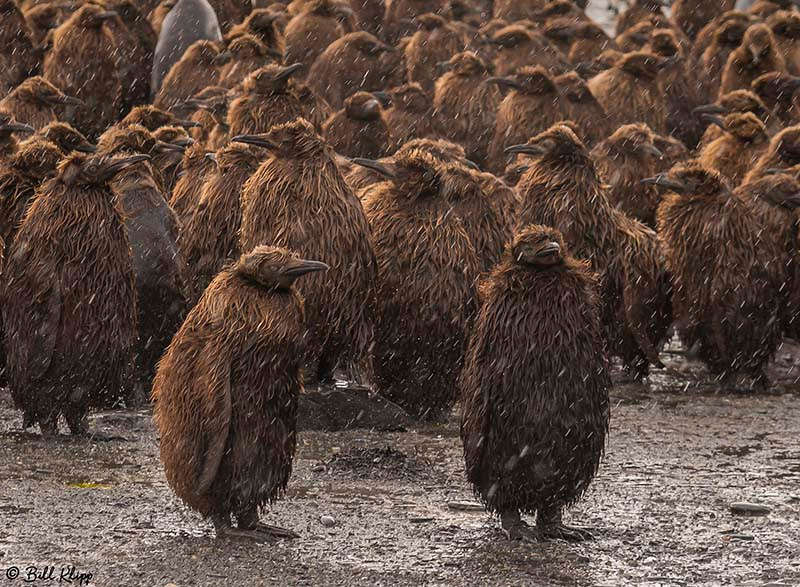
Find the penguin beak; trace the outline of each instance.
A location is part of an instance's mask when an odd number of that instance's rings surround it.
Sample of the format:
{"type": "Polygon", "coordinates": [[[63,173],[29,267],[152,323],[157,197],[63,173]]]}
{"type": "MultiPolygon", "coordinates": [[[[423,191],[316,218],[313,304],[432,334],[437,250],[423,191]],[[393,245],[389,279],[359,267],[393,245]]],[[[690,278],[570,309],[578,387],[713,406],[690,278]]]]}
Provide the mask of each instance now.
{"type": "Polygon", "coordinates": [[[264,135],[238,135],[231,138],[230,141],[248,144],[271,150],[277,149],[278,146],[274,143],[266,139],[264,135]]]}
{"type": "Polygon", "coordinates": [[[195,140],[189,137],[180,138],[175,140],[172,144],[185,148],[192,146],[195,142],[195,140]]]}
{"type": "Polygon", "coordinates": [[[87,103],[75,97],[64,95],[56,97],[55,96],[54,103],[57,104],[72,105],[85,107],[87,103]]]}
{"type": "Polygon", "coordinates": [[[503,151],[507,154],[524,154],[528,155],[537,156],[543,155],[546,151],[543,147],[533,144],[521,144],[508,147],[503,151]]]}
{"type": "Polygon", "coordinates": [[[115,18],[118,14],[117,12],[108,10],[110,11],[104,11],[97,14],[95,18],[101,22],[115,18]]]}
{"type": "Polygon", "coordinates": [[[656,185],[660,187],[681,193],[686,190],[686,185],[669,177],[667,174],[660,174],[653,177],[642,179],[640,183],[646,185],[656,185]]]}
{"type": "Polygon", "coordinates": [[[176,120],[175,124],[184,128],[184,129],[191,128],[198,128],[202,126],[199,122],[190,120],[176,120]]]}
{"type": "Polygon", "coordinates": [[[468,168],[476,171],[480,171],[480,167],[478,164],[471,160],[466,158],[464,158],[460,161],[468,168]]]}
{"type": "Polygon", "coordinates": [[[74,150],[83,153],[93,153],[97,152],[98,148],[87,141],[83,141],[76,146],[74,150]]]}
{"type": "Polygon", "coordinates": [[[768,168],[763,171],[763,175],[774,175],[779,174],[788,173],[788,170],[784,168],[768,168]]]}
{"type": "Polygon", "coordinates": [[[280,81],[284,80],[288,78],[304,67],[303,63],[296,63],[291,65],[290,65],[283,68],[276,74],[274,78],[276,81],[280,81]]]}
{"type": "Polygon", "coordinates": [[[108,179],[113,177],[120,172],[129,167],[137,163],[151,160],[150,156],[145,154],[138,154],[130,156],[112,159],[108,164],[106,164],[103,170],[103,176],[108,179]]]}
{"type": "Polygon", "coordinates": [[[491,77],[487,79],[486,78],[485,83],[495,84],[504,87],[515,89],[520,89],[521,85],[517,82],[509,78],[499,77],[491,77]]]}
{"type": "Polygon", "coordinates": [[[659,159],[663,158],[664,155],[662,151],[652,144],[647,144],[642,146],[642,150],[646,153],[650,155],[659,159]]]}
{"type": "Polygon", "coordinates": [[[351,158],[349,162],[367,168],[389,179],[396,179],[396,175],[393,171],[383,164],[374,160],[362,158],[351,158]]]}
{"type": "Polygon", "coordinates": [[[323,262],[298,259],[300,260],[295,260],[287,267],[283,271],[284,274],[292,278],[296,278],[309,273],[330,270],[329,266],[323,262]]]}
{"type": "Polygon", "coordinates": [[[177,144],[161,141],[156,142],[156,149],[160,152],[179,152],[183,153],[185,151],[185,147],[177,144]]]}
{"type": "Polygon", "coordinates": [[[228,63],[232,60],[233,54],[229,51],[223,51],[214,56],[213,63],[216,65],[224,65],[228,63]]]}
{"type": "Polygon", "coordinates": [[[204,156],[206,160],[211,161],[213,164],[218,165],[218,161],[215,153],[211,152],[207,152],[204,156]]]}
{"type": "Polygon", "coordinates": [[[537,252],[536,257],[546,257],[557,254],[560,254],[561,250],[560,243],[553,241],[551,241],[544,246],[537,252]]]}
{"type": "Polygon", "coordinates": [[[723,119],[718,116],[713,115],[709,114],[704,114],[699,117],[704,122],[715,125],[724,130],[726,130],[725,124],[723,119]]]}
{"type": "Polygon", "coordinates": [[[380,101],[381,105],[385,108],[388,108],[392,103],[392,99],[390,95],[386,92],[382,91],[371,92],[376,99],[380,101]]]}
{"type": "Polygon", "coordinates": [[[5,125],[0,125],[0,132],[9,133],[15,132],[34,133],[37,131],[34,127],[23,123],[13,122],[5,125]]]}
{"type": "Polygon", "coordinates": [[[707,105],[700,106],[694,109],[693,112],[695,115],[700,116],[707,114],[717,115],[722,114],[728,114],[728,109],[722,106],[714,104],[709,104],[707,105]]]}

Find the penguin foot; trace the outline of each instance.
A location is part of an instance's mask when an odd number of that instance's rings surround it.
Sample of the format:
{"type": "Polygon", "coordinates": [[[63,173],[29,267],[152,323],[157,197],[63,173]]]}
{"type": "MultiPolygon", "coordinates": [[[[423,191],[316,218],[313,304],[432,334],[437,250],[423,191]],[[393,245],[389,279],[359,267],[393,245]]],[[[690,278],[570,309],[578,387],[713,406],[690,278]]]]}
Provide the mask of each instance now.
{"type": "Polygon", "coordinates": [[[275,540],[276,539],[295,539],[300,537],[300,535],[292,530],[276,526],[268,525],[260,522],[251,530],[275,540]]]}
{"type": "Polygon", "coordinates": [[[85,430],[78,433],[73,433],[72,436],[76,438],[86,439],[93,442],[127,442],[130,440],[124,436],[111,435],[98,432],[94,432],[89,430],[85,430]]]}
{"type": "Polygon", "coordinates": [[[542,527],[537,527],[542,540],[561,540],[569,542],[580,542],[594,540],[594,535],[587,530],[580,528],[572,527],[559,523],[546,525],[542,527]]]}
{"type": "Polygon", "coordinates": [[[255,527],[247,529],[238,528],[234,528],[230,526],[224,527],[218,527],[216,530],[217,537],[221,539],[230,539],[247,540],[260,543],[272,543],[282,539],[288,539],[299,538],[298,534],[290,530],[274,526],[258,523],[255,527]]]}
{"type": "Polygon", "coordinates": [[[503,528],[503,531],[509,541],[534,542],[538,542],[542,539],[536,528],[530,526],[522,520],[520,522],[511,526],[503,528]]]}

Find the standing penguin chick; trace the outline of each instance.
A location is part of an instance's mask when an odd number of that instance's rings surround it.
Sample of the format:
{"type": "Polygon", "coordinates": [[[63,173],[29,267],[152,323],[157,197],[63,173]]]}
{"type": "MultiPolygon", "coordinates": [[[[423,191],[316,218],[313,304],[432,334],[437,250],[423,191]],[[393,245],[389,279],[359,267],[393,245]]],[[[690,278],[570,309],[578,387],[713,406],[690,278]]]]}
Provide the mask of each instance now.
{"type": "Polygon", "coordinates": [[[36,76],[27,79],[7,95],[0,102],[0,110],[8,113],[18,120],[23,120],[38,131],[49,124],[58,121],[58,111],[65,105],[75,105],[79,106],[83,104],[80,100],[65,95],[57,88],[40,76],[36,76]]]}
{"type": "Polygon", "coordinates": [[[660,199],[657,188],[651,185],[642,184],[641,180],[653,176],[659,170],[662,153],[655,145],[655,137],[651,130],[644,124],[622,126],[607,139],[599,144],[592,152],[599,174],[608,187],[607,193],[610,203],[631,217],[636,219],[654,229],[656,212],[660,199]]]}
{"type": "Polygon", "coordinates": [[[487,64],[474,53],[464,52],[452,57],[448,63],[449,71],[436,81],[433,101],[434,111],[434,127],[439,135],[449,140],[463,145],[468,158],[481,165],[486,164],[488,145],[493,135],[495,126],[495,115],[503,98],[497,84],[489,80],[487,64]]]}
{"type": "Polygon", "coordinates": [[[455,54],[464,50],[465,40],[461,33],[444,18],[435,14],[428,13],[415,18],[420,26],[420,30],[413,34],[405,48],[405,59],[409,83],[419,83],[426,92],[432,93],[435,81],[439,74],[439,64],[448,60],[455,54]]]}
{"type": "Polygon", "coordinates": [[[693,41],[706,24],[712,21],[713,18],[728,11],[733,10],[736,3],[735,0],[675,0],[671,5],[672,18],[679,28],[693,41]]]}
{"type": "Polygon", "coordinates": [[[299,99],[288,86],[289,78],[303,68],[299,63],[285,67],[273,63],[260,69],[246,78],[242,85],[242,94],[231,105],[228,112],[229,135],[266,133],[273,125],[286,123],[304,115],[305,110],[299,99]]]}
{"type": "Polygon", "coordinates": [[[39,60],[31,36],[31,32],[21,11],[14,0],[0,0],[0,55],[0,96],[4,96],[22,82],[36,70],[39,60]]]}
{"type": "MultiPolygon", "coordinates": [[[[429,137],[433,135],[432,120],[432,106],[430,98],[419,84],[411,83],[393,88],[388,92],[391,104],[384,112],[383,118],[388,128],[394,149],[398,148],[410,140],[429,137]]],[[[384,95],[376,94],[380,99],[384,95]]]]}
{"type": "Polygon", "coordinates": [[[511,540],[563,539],[577,541],[592,538],[588,532],[562,524],[562,511],[581,498],[596,474],[604,450],[609,421],[609,389],[611,385],[602,336],[597,276],[590,270],[588,262],[570,257],[561,234],[556,229],[533,225],[521,230],[507,247],[502,260],[482,286],[483,304],[474,325],[461,382],[463,405],[461,428],[468,480],[489,511],[500,514],[503,529],[511,540]],[[521,520],[520,513],[537,515],[536,531],[521,520]]]}
{"type": "Polygon", "coordinates": [[[170,487],[187,505],[213,521],[217,536],[264,540],[297,537],[293,532],[260,524],[258,511],[284,493],[290,476],[296,443],[296,423],[298,398],[303,389],[304,323],[303,301],[292,283],[300,276],[328,268],[324,263],[304,260],[284,249],[262,246],[241,257],[237,263],[217,276],[175,337],[160,364],[153,387],[154,419],[160,433],[161,458],[170,487]],[[237,529],[231,528],[231,515],[236,519],[237,529]]]}
{"type": "Polygon", "coordinates": [[[579,134],[589,146],[593,146],[610,135],[613,130],[606,112],[590,91],[586,82],[574,71],[555,77],[555,83],[564,99],[567,113],[566,118],[575,123],[579,130],[579,134]]]}
{"type": "Polygon", "coordinates": [[[65,119],[88,136],[96,137],[120,115],[122,103],[122,88],[114,52],[116,47],[114,37],[105,25],[107,21],[116,17],[116,13],[106,10],[95,4],[85,4],[53,33],[53,44],[44,62],[43,77],[66,94],[82,100],[83,105],[66,110],[65,119]]]}
{"type": "Polygon", "coordinates": [[[296,15],[289,21],[284,32],[285,42],[284,60],[288,63],[302,63],[304,71],[308,72],[317,58],[335,41],[352,31],[346,20],[352,16],[352,11],[346,3],[336,0],[315,0],[305,6],[303,12],[296,15]]]}
{"type": "Polygon", "coordinates": [[[144,155],[113,159],[77,154],[62,161],[55,178],[46,183],[25,216],[14,241],[14,249],[4,268],[4,299],[13,301],[2,306],[10,381],[15,404],[24,414],[23,424],[26,428],[39,423],[43,435],[56,435],[59,414],[64,414],[72,434],[81,435],[89,432],[85,416],[90,407],[100,405],[117,395],[131,360],[136,334],[136,297],[130,248],[123,222],[108,184],[114,175],[130,165],[148,159],[144,155]]]}
{"type": "Polygon", "coordinates": [[[789,74],[778,72],[771,72],[758,77],[752,84],[752,90],[774,114],[773,118],[774,122],[778,122],[784,126],[790,126],[800,122],[800,105],[796,96],[797,91],[800,87],[800,78],[789,74]]]}
{"type": "Polygon", "coordinates": [[[659,350],[671,321],[669,298],[669,284],[654,231],[611,206],[591,156],[577,136],[565,125],[555,125],[527,143],[509,148],[509,153],[520,153],[539,158],[533,161],[517,186],[522,202],[517,219],[519,228],[536,221],[561,230],[571,249],[578,258],[587,259],[601,276],[603,311],[603,321],[608,339],[610,353],[621,358],[625,368],[636,381],[648,376],[650,364],[660,367],[659,350]]]}
{"type": "Polygon", "coordinates": [[[189,47],[202,40],[218,43],[222,43],[222,35],[216,13],[207,0],[178,0],[166,16],[160,28],[152,27],[159,33],[154,56],[151,77],[151,97],[155,97],[160,90],[162,82],[172,68],[182,57],[189,47]]]}
{"type": "Polygon", "coordinates": [[[793,11],[785,10],[774,13],[768,20],[768,24],[772,31],[778,47],[779,52],[784,58],[788,72],[794,75],[800,75],[800,15],[793,11]]]}
{"type": "Polygon", "coordinates": [[[457,380],[465,351],[469,325],[475,311],[475,282],[480,271],[480,263],[473,245],[459,216],[453,213],[452,204],[443,197],[442,163],[431,154],[419,149],[403,149],[387,162],[355,160],[382,175],[384,181],[374,185],[363,195],[365,210],[370,222],[378,265],[376,340],[374,354],[375,382],[378,393],[399,404],[411,414],[422,419],[434,420],[444,417],[457,399],[457,380]]]}
{"type": "Polygon", "coordinates": [[[540,66],[554,75],[564,73],[572,69],[565,56],[540,32],[528,28],[520,24],[513,24],[498,31],[494,34],[491,41],[497,48],[494,60],[494,70],[497,75],[508,75],[518,71],[524,67],[540,66]]]}
{"type": "Polygon", "coordinates": [[[652,17],[665,18],[663,7],[669,2],[665,0],[635,0],[624,12],[619,15],[616,28],[617,34],[621,34],[637,24],[641,22],[649,21],[652,17]]]}
{"type": "Polygon", "coordinates": [[[97,148],[93,145],[79,132],[67,123],[56,122],[48,125],[41,129],[38,135],[56,145],[64,155],[68,155],[74,152],[91,153],[96,152],[97,148]]]}
{"type": "Polygon", "coordinates": [[[732,194],[720,175],[697,164],[688,164],[656,177],[651,181],[675,193],[667,195],[658,210],[658,233],[674,284],[673,299],[677,327],[682,341],[689,347],[699,345],[699,354],[713,374],[729,380],[739,371],[754,378],[757,385],[768,388],[769,383],[764,370],[781,339],[781,290],[785,283],[784,267],[773,261],[781,256],[779,236],[765,232],[757,215],[748,203],[732,194]]]}
{"type": "Polygon", "coordinates": [[[18,144],[16,134],[21,133],[32,133],[36,131],[32,126],[19,122],[9,113],[0,110],[0,163],[4,159],[12,155],[16,152],[18,144]]]}
{"type": "Polygon", "coordinates": [[[186,149],[183,156],[182,167],[178,180],[172,192],[169,203],[176,215],[180,226],[184,225],[195,211],[198,204],[206,176],[216,165],[214,159],[210,158],[205,147],[198,142],[186,149]]]}
{"type": "Polygon", "coordinates": [[[611,68],[593,77],[588,83],[590,91],[610,117],[613,125],[620,126],[626,124],[645,123],[656,133],[665,135],[667,110],[666,100],[659,87],[657,78],[659,73],[666,63],[665,59],[647,52],[636,52],[626,54],[611,68]]]}
{"type": "Polygon", "coordinates": [[[384,120],[381,106],[379,102],[372,94],[365,92],[358,92],[345,99],[344,108],[333,114],[323,125],[322,133],[326,140],[338,154],[348,157],[357,157],[375,159],[382,157],[387,154],[390,146],[390,139],[389,130],[384,120]]]}
{"type": "Polygon", "coordinates": [[[785,129],[773,136],[767,148],[755,163],[746,176],[743,183],[749,183],[768,172],[768,170],[787,169],[800,165],[800,126],[793,126],[785,129]]]}
{"type": "Polygon", "coordinates": [[[183,157],[187,148],[194,144],[194,140],[189,136],[185,129],[179,126],[164,126],[153,132],[153,136],[158,142],[159,147],[153,154],[152,166],[160,174],[163,185],[163,194],[168,201],[180,174],[183,157]]]}
{"type": "Polygon", "coordinates": [[[241,251],[266,243],[289,247],[305,255],[329,263],[330,272],[305,281],[301,290],[306,302],[309,363],[317,365],[317,378],[323,382],[331,382],[337,362],[350,359],[354,364],[367,357],[373,340],[376,269],[368,222],[361,204],[346,183],[337,166],[333,149],[323,141],[308,121],[299,119],[290,123],[274,126],[267,134],[234,137],[233,141],[247,143],[270,150],[272,154],[245,184],[242,194],[242,215],[240,235],[241,251]]]}
{"type": "Polygon", "coordinates": [[[221,53],[216,44],[210,41],[198,41],[188,49],[179,61],[175,63],[166,75],[154,100],[154,105],[159,108],[167,110],[190,99],[208,86],[219,85],[219,67],[228,61],[231,54],[227,52],[221,53]]]}
{"type": "Polygon", "coordinates": [[[276,62],[281,60],[281,56],[276,56],[268,51],[267,46],[256,37],[246,34],[238,37],[229,44],[228,51],[231,55],[231,62],[226,65],[220,73],[220,85],[230,89],[238,87],[250,74],[266,64],[271,60],[276,62]]]}
{"type": "Polygon", "coordinates": [[[786,72],[785,62],[780,53],[770,28],[764,24],[754,24],[748,28],[740,46],[730,54],[723,73],[719,92],[720,96],[737,89],[749,89],[754,80],[763,74],[774,71],[786,72]]]}
{"type": "Polygon", "coordinates": [[[718,138],[704,146],[698,153],[696,159],[699,164],[709,169],[715,169],[726,179],[731,186],[738,186],[769,145],[769,138],[767,134],[765,125],[752,113],[732,113],[723,119],[712,115],[704,115],[705,118],[725,131],[718,138]]]}

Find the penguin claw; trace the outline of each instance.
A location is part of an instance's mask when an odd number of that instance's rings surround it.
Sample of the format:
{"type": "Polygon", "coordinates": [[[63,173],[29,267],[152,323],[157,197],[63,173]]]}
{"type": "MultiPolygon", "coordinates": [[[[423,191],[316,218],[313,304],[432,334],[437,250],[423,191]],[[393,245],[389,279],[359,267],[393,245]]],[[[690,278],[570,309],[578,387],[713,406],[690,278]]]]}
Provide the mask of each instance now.
{"type": "Polygon", "coordinates": [[[567,541],[568,542],[580,542],[594,540],[594,535],[586,529],[568,526],[561,524],[547,525],[539,530],[541,535],[542,539],[546,540],[550,539],[567,541]]]}
{"type": "Polygon", "coordinates": [[[218,529],[216,534],[218,539],[245,540],[260,543],[265,543],[277,541],[275,538],[271,538],[267,535],[258,531],[257,529],[247,530],[238,529],[238,528],[227,527],[223,529],[218,529]]]}
{"type": "Polygon", "coordinates": [[[540,541],[540,536],[536,529],[523,522],[502,529],[502,530],[508,541],[516,541],[534,543],[540,541]]]}
{"type": "Polygon", "coordinates": [[[274,540],[279,539],[295,539],[300,537],[299,534],[291,530],[276,526],[268,525],[260,522],[251,530],[261,535],[266,536],[274,540]]]}

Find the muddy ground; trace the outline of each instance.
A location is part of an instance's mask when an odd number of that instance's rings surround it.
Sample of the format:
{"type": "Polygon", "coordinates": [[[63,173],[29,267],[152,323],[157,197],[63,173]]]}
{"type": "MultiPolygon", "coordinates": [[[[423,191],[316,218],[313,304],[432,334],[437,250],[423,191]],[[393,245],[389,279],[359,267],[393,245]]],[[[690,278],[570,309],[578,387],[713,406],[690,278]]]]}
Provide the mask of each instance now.
{"type": "Polygon", "coordinates": [[[755,586],[800,584],[800,347],[784,347],[770,371],[776,389],[769,393],[722,393],[702,368],[679,354],[666,354],[670,373],[656,373],[648,386],[614,385],[611,439],[600,473],[586,498],[567,515],[568,522],[596,529],[597,540],[579,545],[563,543],[517,544],[505,542],[496,520],[481,512],[464,480],[456,415],[445,425],[390,432],[360,430],[302,433],[288,496],[273,507],[266,521],[295,529],[303,537],[271,546],[217,542],[210,526],[172,497],[159,464],[157,438],[148,412],[105,412],[92,417],[93,429],[126,437],[127,441],[104,443],[66,439],[46,443],[35,433],[24,433],[6,390],[0,396],[0,585],[47,584],[5,580],[4,574],[14,565],[25,574],[27,565],[75,565],[78,571],[92,574],[91,585],[113,586],[268,585],[540,585],[718,585],[755,586]],[[734,502],[764,503],[772,510],[765,516],[734,516],[729,507],[734,502]],[[324,526],[321,517],[332,516],[334,526],[324,526]]]}

